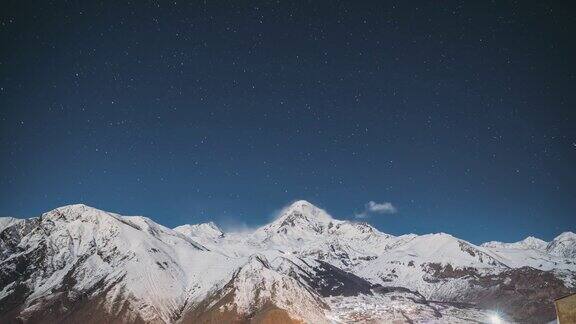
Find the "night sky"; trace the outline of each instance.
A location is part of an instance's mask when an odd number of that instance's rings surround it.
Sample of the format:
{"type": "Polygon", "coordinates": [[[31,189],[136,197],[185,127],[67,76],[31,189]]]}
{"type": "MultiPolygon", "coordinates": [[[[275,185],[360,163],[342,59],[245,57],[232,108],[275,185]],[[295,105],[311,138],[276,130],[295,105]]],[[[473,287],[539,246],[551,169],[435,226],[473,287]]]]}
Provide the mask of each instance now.
{"type": "Polygon", "coordinates": [[[516,241],[530,234],[548,240],[566,230],[576,230],[576,19],[569,4],[521,1],[469,2],[348,2],[292,1],[252,3],[237,1],[183,2],[116,1],[98,2],[2,1],[0,18],[0,215],[30,217],[65,204],[80,203],[124,214],[148,216],[167,227],[213,220],[227,228],[260,225],[269,220],[276,210],[296,199],[305,199],[327,210],[336,218],[367,221],[390,234],[444,232],[478,243],[489,240],[516,241]]]}

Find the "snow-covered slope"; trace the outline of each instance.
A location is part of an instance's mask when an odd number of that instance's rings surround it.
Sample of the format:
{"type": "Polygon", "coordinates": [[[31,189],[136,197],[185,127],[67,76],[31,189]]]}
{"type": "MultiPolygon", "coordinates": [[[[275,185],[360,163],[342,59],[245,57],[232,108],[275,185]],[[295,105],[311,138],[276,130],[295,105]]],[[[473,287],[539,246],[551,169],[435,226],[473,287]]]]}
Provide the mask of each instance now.
{"type": "Polygon", "coordinates": [[[457,300],[461,293],[468,285],[468,276],[477,273],[488,273],[505,270],[509,267],[502,261],[501,257],[488,250],[444,233],[413,236],[409,239],[403,239],[394,246],[378,256],[378,258],[357,267],[356,273],[363,277],[368,278],[373,282],[388,286],[396,286],[405,287],[419,292],[428,298],[447,300],[457,300]],[[458,273],[456,277],[446,280],[442,277],[451,272],[458,273]]]}
{"type": "Polygon", "coordinates": [[[489,242],[478,246],[445,233],[395,236],[383,233],[368,224],[335,219],[325,211],[306,201],[297,201],[281,211],[275,220],[250,233],[225,233],[212,222],[169,229],[143,216],[123,216],[80,205],[65,206],[28,220],[0,218],[0,322],[13,320],[86,322],[87,315],[94,322],[147,322],[151,323],[252,321],[311,322],[391,321],[400,319],[458,322],[485,319],[489,311],[481,309],[497,306],[512,317],[525,322],[545,320],[553,317],[552,298],[574,291],[576,281],[575,234],[567,231],[548,243],[532,237],[516,243],[489,242]],[[516,305],[531,305],[521,309],[516,305]]]}
{"type": "Polygon", "coordinates": [[[229,282],[220,290],[213,292],[202,305],[198,306],[200,310],[192,308],[184,321],[199,322],[230,322],[234,319],[245,320],[249,318],[270,316],[269,309],[281,310],[289,318],[298,321],[304,321],[310,323],[328,323],[326,315],[327,308],[322,299],[302,282],[292,277],[277,271],[263,254],[256,254],[249,257],[245,263],[233,274],[229,282]]]}

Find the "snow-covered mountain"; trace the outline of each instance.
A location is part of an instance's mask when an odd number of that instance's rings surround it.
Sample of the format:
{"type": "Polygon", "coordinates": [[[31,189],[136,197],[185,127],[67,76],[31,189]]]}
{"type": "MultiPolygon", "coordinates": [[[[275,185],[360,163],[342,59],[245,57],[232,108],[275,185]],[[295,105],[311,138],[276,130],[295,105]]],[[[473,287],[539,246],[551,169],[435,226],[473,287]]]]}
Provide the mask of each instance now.
{"type": "Polygon", "coordinates": [[[221,254],[212,252],[184,235],[155,223],[149,219],[137,216],[127,217],[105,212],[82,205],[73,205],[56,209],[36,218],[17,223],[4,229],[0,234],[0,243],[2,258],[0,265],[0,285],[1,311],[4,315],[17,314],[23,318],[57,320],[65,315],[75,319],[76,312],[94,311],[86,308],[98,305],[95,309],[105,318],[112,315],[122,321],[172,322],[180,316],[182,305],[205,295],[220,278],[222,271],[232,273],[235,260],[231,260],[221,254]],[[50,314],[46,314],[46,307],[51,307],[50,314]]]}
{"type": "Polygon", "coordinates": [[[564,232],[558,236],[546,246],[546,251],[551,254],[556,256],[565,258],[576,259],[576,234],[572,232],[564,232]]]}
{"type": "Polygon", "coordinates": [[[553,299],[574,291],[576,282],[576,234],[567,231],[548,243],[532,237],[516,243],[489,242],[478,246],[445,233],[395,236],[380,232],[369,224],[334,219],[325,211],[305,201],[297,201],[281,211],[275,220],[249,233],[225,233],[214,223],[184,225],[170,229],[141,216],[123,216],[80,205],[65,206],[31,219],[0,218],[0,322],[37,322],[200,323],[253,322],[257,323],[388,322],[448,322],[486,321],[496,307],[506,319],[524,322],[543,322],[554,318],[553,299]]]}
{"type": "Polygon", "coordinates": [[[275,249],[292,252],[301,255],[331,262],[343,268],[348,269],[368,259],[372,259],[387,249],[389,245],[395,242],[392,236],[381,232],[366,223],[361,223],[337,220],[333,218],[323,210],[306,201],[296,201],[288,207],[282,210],[277,218],[271,223],[257,229],[247,240],[250,245],[256,246],[260,249],[275,249]]]}

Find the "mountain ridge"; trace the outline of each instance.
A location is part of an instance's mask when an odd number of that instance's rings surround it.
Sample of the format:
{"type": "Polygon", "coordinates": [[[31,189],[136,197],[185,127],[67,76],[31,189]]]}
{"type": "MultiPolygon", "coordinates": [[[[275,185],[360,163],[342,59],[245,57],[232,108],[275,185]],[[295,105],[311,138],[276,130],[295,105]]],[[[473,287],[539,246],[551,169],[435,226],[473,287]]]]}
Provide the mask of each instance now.
{"type": "Polygon", "coordinates": [[[367,223],[334,219],[325,211],[306,201],[298,201],[279,212],[277,219],[249,233],[225,233],[213,222],[168,228],[142,216],[124,216],[79,204],[60,207],[32,219],[0,221],[0,257],[0,320],[32,320],[42,318],[49,309],[56,322],[67,317],[77,319],[93,304],[100,317],[125,322],[165,323],[224,319],[242,322],[257,318],[263,321],[278,317],[287,322],[348,322],[351,318],[381,321],[425,320],[439,317],[456,321],[488,316],[490,303],[483,299],[488,293],[494,301],[516,300],[520,303],[534,305],[532,311],[523,311],[510,304],[502,316],[525,320],[525,314],[544,320],[552,316],[553,308],[537,305],[549,305],[554,297],[574,290],[576,266],[571,257],[575,250],[574,233],[565,232],[541,248],[542,243],[535,238],[514,246],[500,244],[476,245],[445,233],[394,236],[381,232],[367,223]],[[509,295],[510,285],[521,286],[524,279],[548,287],[545,296],[534,287],[524,286],[522,295],[509,295]],[[406,307],[419,309],[419,314],[405,314],[400,311],[406,307]],[[466,302],[468,306],[458,309],[456,302],[466,302]],[[441,308],[432,301],[446,303],[441,308]]]}
{"type": "MultiPolygon", "coordinates": [[[[372,229],[382,233],[381,231],[364,220],[339,220],[335,219],[324,210],[316,206],[312,203],[306,200],[301,199],[293,202],[280,210],[277,217],[269,223],[260,226],[255,229],[258,229],[271,224],[283,215],[283,210],[293,210],[295,206],[309,205],[327,214],[328,217],[333,221],[345,222],[353,224],[364,224],[372,229]]],[[[536,240],[547,243],[550,243],[556,239],[567,237],[571,239],[576,239],[576,234],[572,231],[568,230],[560,233],[549,241],[546,241],[530,235],[523,239],[515,242],[487,241],[476,244],[481,246],[517,244],[529,240],[536,240]]],[[[196,223],[185,223],[174,227],[171,229],[175,230],[179,228],[203,226],[201,225],[212,227],[223,234],[228,233],[245,233],[247,230],[237,231],[225,231],[214,221],[206,221],[208,222],[196,223]]],[[[0,230],[12,223],[28,219],[37,218],[34,217],[0,216],[0,230]]],[[[104,211],[94,207],[81,203],[75,203],[61,206],[53,209],[52,211],[64,208],[80,209],[84,208],[104,211]]],[[[148,217],[144,216],[133,216],[145,218],[159,225],[159,223],[148,217]]],[[[397,236],[402,236],[419,235],[413,233],[404,233],[397,236]]],[[[445,234],[453,236],[453,234],[442,232],[428,233],[429,234],[445,234]]],[[[120,215],[112,212],[104,212],[106,213],[116,215],[120,215]]],[[[393,235],[385,233],[387,235],[393,235]]]]}

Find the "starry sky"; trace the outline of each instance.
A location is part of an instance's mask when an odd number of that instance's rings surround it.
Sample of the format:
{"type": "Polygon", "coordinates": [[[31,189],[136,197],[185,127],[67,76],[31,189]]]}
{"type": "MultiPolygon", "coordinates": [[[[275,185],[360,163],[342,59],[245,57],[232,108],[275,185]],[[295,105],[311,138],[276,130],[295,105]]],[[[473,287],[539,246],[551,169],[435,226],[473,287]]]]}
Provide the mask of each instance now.
{"type": "Polygon", "coordinates": [[[530,234],[548,240],[566,230],[576,230],[576,41],[576,20],[568,3],[539,1],[445,2],[278,1],[269,2],[219,1],[198,2],[108,1],[4,1],[0,13],[0,215],[29,217],[65,204],[80,203],[124,214],[145,215],[166,226],[214,220],[226,228],[251,227],[268,222],[276,210],[296,199],[305,199],[327,210],[337,218],[367,221],[390,234],[444,232],[478,243],[489,240],[516,241],[530,234]]]}

